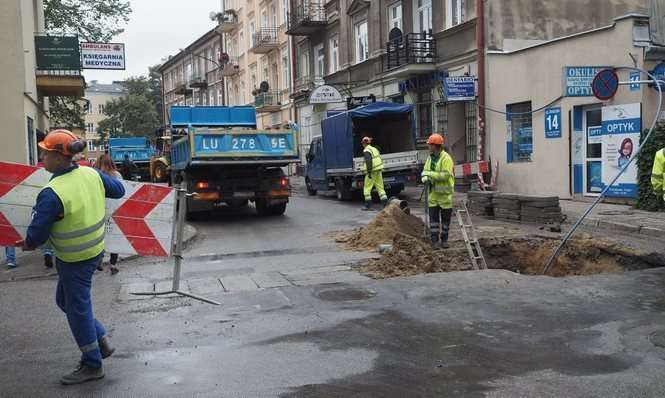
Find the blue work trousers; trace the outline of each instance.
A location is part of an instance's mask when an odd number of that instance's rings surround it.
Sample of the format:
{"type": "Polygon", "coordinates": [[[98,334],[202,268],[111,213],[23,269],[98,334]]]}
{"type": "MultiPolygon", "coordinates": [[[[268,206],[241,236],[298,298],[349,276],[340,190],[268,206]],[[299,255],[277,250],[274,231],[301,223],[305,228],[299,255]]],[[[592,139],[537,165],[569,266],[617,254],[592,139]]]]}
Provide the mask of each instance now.
{"type": "Polygon", "coordinates": [[[17,265],[16,264],[16,251],[14,247],[5,247],[5,255],[7,264],[17,265]]]}
{"type": "Polygon", "coordinates": [[[102,359],[98,341],[107,334],[102,324],[94,317],[91,298],[91,292],[92,278],[97,266],[102,260],[102,254],[92,259],[81,262],[69,263],[56,259],[56,265],[59,276],[56,295],[56,302],[58,306],[66,315],[72,333],[82,353],[82,362],[88,366],[98,368],[102,366],[102,359]]]}

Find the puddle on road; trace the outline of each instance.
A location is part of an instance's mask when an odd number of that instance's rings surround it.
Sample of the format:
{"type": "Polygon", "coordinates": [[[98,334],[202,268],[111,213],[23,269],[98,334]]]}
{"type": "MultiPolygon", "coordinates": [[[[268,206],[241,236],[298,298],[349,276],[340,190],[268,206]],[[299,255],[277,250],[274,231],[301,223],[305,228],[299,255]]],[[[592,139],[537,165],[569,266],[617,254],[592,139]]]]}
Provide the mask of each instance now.
{"type": "Polygon", "coordinates": [[[347,287],[343,288],[338,288],[326,289],[316,293],[315,296],[322,300],[335,302],[350,301],[357,301],[369,299],[375,296],[376,292],[370,290],[358,288],[347,287]]]}
{"type": "MultiPolygon", "coordinates": [[[[661,267],[665,267],[665,255],[654,253],[645,254],[608,240],[588,238],[574,238],[567,243],[548,275],[555,277],[589,275],[639,270],[661,267]]],[[[362,271],[374,278],[384,278],[413,275],[425,273],[473,270],[464,241],[452,241],[450,249],[433,251],[429,243],[421,239],[399,233],[393,241],[393,248],[380,259],[372,260],[360,267],[362,271]]],[[[507,237],[505,238],[480,239],[481,246],[489,268],[494,269],[503,269],[527,275],[541,275],[544,266],[561,240],[542,237],[507,237]]]]}

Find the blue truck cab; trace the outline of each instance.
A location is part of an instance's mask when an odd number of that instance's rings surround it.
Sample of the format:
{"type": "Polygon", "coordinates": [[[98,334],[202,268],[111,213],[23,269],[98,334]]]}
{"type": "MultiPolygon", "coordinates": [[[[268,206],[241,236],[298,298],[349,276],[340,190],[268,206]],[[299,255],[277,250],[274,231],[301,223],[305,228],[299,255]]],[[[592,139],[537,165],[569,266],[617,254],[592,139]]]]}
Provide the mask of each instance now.
{"type": "Polygon", "coordinates": [[[122,138],[109,138],[109,153],[116,166],[121,166],[127,156],[137,166],[139,173],[142,178],[147,178],[150,174],[150,159],[154,156],[155,151],[147,137],[126,137],[122,138]]]}
{"type": "Polygon", "coordinates": [[[212,209],[223,204],[233,207],[242,207],[253,201],[259,215],[280,215],[284,213],[290,196],[290,184],[282,168],[299,161],[299,148],[296,131],[291,129],[257,129],[255,108],[250,106],[225,107],[221,106],[173,106],[170,110],[171,129],[174,133],[171,151],[171,180],[175,183],[186,182],[188,191],[197,193],[188,200],[188,214],[212,209]]]}
{"type": "Polygon", "coordinates": [[[378,102],[346,111],[330,111],[328,117],[322,121],[322,135],[313,138],[310,144],[305,172],[307,190],[310,195],[316,195],[318,191],[335,191],[339,200],[351,200],[353,196],[362,190],[364,182],[362,137],[368,136],[373,138],[373,145],[379,149],[384,165],[383,175],[386,190],[389,195],[398,195],[409,182],[415,184],[425,158],[416,149],[415,127],[413,117],[413,106],[409,104],[399,104],[383,102],[378,102]]]}

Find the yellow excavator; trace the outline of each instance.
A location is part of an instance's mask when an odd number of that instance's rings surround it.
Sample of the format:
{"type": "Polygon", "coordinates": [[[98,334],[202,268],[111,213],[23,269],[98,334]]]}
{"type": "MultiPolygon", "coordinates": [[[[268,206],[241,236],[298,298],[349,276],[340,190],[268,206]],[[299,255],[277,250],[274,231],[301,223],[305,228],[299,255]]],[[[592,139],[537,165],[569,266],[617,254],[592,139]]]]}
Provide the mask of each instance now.
{"type": "Polygon", "coordinates": [[[150,159],[150,171],[151,181],[157,183],[170,182],[170,156],[172,137],[167,129],[160,129],[157,133],[157,137],[156,144],[157,154],[150,159]]]}

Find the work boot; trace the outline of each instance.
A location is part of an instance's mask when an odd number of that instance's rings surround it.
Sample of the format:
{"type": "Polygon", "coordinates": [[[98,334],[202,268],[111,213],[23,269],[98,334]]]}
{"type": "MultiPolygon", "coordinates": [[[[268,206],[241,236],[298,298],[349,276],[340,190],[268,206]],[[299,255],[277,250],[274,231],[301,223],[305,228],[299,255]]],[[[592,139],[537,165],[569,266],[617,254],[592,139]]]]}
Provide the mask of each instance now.
{"type": "Polygon", "coordinates": [[[449,247],[449,245],[447,241],[442,241],[440,244],[440,248],[444,249],[448,249],[449,247]]]}
{"type": "Polygon", "coordinates": [[[112,275],[114,275],[118,273],[119,272],[119,268],[115,267],[117,266],[111,265],[110,267],[110,271],[112,275]]]}
{"type": "Polygon", "coordinates": [[[385,208],[386,207],[388,203],[388,199],[386,198],[387,199],[382,199],[381,202],[383,208],[385,208]]]}
{"type": "Polygon", "coordinates": [[[46,268],[53,268],[53,257],[50,255],[44,255],[44,264],[46,268]]]}
{"type": "Polygon", "coordinates": [[[372,202],[370,201],[365,201],[365,202],[364,206],[362,210],[367,211],[371,210],[371,208],[372,202]]]}
{"type": "Polygon", "coordinates": [[[110,341],[108,337],[104,336],[98,342],[102,358],[103,359],[105,359],[109,357],[115,352],[115,348],[110,345],[110,341]]]}
{"type": "Polygon", "coordinates": [[[105,375],[102,368],[94,368],[87,365],[81,362],[76,370],[69,374],[62,376],[60,380],[63,385],[71,385],[84,383],[84,382],[102,379],[105,375]]]}

